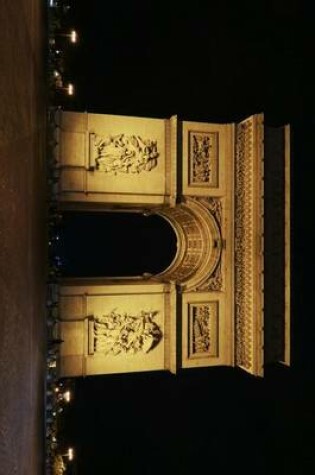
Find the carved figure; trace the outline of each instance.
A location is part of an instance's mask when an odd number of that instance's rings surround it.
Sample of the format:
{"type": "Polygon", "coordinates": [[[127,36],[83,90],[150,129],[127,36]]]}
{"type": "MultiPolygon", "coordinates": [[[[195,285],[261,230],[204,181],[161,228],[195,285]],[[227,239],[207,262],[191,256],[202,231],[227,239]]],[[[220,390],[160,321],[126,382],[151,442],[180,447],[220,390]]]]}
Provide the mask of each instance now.
{"type": "Polygon", "coordinates": [[[210,180],[211,169],[210,164],[210,155],[209,151],[211,146],[209,135],[192,134],[193,144],[193,182],[202,183],[208,183],[210,180]]]}
{"type": "Polygon", "coordinates": [[[220,261],[214,272],[209,277],[205,282],[197,287],[198,292],[199,291],[222,291],[223,286],[223,282],[221,268],[221,261],[220,261]]]}
{"type": "Polygon", "coordinates": [[[157,161],[159,154],[157,148],[157,141],[151,140],[144,140],[140,137],[135,135],[130,136],[123,134],[104,137],[96,136],[95,144],[96,150],[96,166],[98,170],[106,172],[121,173],[139,173],[143,171],[150,171],[157,166],[157,161]]]}
{"type": "Polygon", "coordinates": [[[210,347],[210,331],[209,327],[210,313],[208,305],[202,305],[194,307],[193,318],[193,353],[204,353],[209,351],[210,347]]]}
{"type": "Polygon", "coordinates": [[[121,353],[134,354],[141,352],[147,353],[155,347],[160,341],[162,337],[162,332],[158,324],[153,320],[158,312],[147,312],[143,311],[137,316],[128,315],[127,313],[121,314],[113,310],[109,315],[105,315],[101,317],[96,318],[94,324],[94,347],[95,352],[100,352],[106,354],[117,355],[121,353]]]}

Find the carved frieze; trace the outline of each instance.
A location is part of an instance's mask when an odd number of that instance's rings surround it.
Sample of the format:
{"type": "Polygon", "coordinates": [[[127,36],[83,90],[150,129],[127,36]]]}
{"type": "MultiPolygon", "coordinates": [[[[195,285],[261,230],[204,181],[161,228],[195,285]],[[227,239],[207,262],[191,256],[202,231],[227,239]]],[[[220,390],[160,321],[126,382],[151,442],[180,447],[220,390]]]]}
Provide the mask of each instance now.
{"type": "Polygon", "coordinates": [[[157,141],[150,139],[144,139],[136,135],[131,135],[120,134],[104,136],[95,135],[94,146],[94,151],[96,170],[114,174],[121,173],[131,173],[138,174],[144,171],[150,171],[157,166],[159,155],[157,145],[157,141]]]}
{"type": "Polygon", "coordinates": [[[196,199],[206,207],[214,217],[221,230],[222,220],[222,203],[221,199],[216,197],[203,196],[201,197],[195,197],[195,200],[196,199]]]}
{"type": "Polygon", "coordinates": [[[196,288],[197,291],[208,291],[219,292],[223,290],[223,280],[221,266],[221,259],[220,261],[213,273],[207,278],[207,280],[196,288]]]}
{"type": "MultiPolygon", "coordinates": [[[[218,264],[211,274],[209,274],[207,278],[201,285],[197,286],[195,290],[200,291],[223,291],[223,280],[221,264],[221,255],[218,264]]],[[[214,197],[196,197],[194,198],[204,205],[209,211],[216,221],[221,235],[222,232],[222,202],[220,198],[214,197]]],[[[220,246],[223,244],[220,238],[220,242],[215,242],[215,245],[220,246]]]]}
{"type": "Polygon", "coordinates": [[[193,214],[186,208],[181,207],[167,209],[167,217],[179,224],[186,238],[185,242],[187,246],[183,254],[181,262],[179,266],[171,271],[172,280],[173,278],[180,282],[186,280],[197,269],[201,262],[204,250],[204,247],[200,225],[193,214]]]}
{"type": "Polygon", "coordinates": [[[158,345],[162,338],[162,332],[158,324],[156,323],[155,318],[158,312],[149,312],[143,311],[138,315],[130,315],[126,313],[120,313],[114,310],[108,314],[94,319],[93,333],[94,339],[94,353],[99,353],[105,355],[114,355],[125,354],[132,355],[139,352],[146,353],[152,350],[158,345]]]}
{"type": "Polygon", "coordinates": [[[189,186],[197,186],[218,187],[218,132],[201,132],[189,131],[189,186]]]}
{"type": "Polygon", "coordinates": [[[236,336],[236,363],[243,368],[250,370],[253,363],[253,323],[252,318],[254,310],[253,305],[252,287],[253,277],[253,255],[252,251],[253,245],[253,220],[252,211],[253,189],[253,125],[251,120],[247,120],[236,126],[236,150],[235,173],[235,314],[236,336]]]}
{"type": "Polygon", "coordinates": [[[189,358],[203,358],[209,356],[217,356],[218,352],[218,337],[217,333],[218,329],[218,302],[215,301],[211,302],[199,302],[189,304],[189,358]]]}

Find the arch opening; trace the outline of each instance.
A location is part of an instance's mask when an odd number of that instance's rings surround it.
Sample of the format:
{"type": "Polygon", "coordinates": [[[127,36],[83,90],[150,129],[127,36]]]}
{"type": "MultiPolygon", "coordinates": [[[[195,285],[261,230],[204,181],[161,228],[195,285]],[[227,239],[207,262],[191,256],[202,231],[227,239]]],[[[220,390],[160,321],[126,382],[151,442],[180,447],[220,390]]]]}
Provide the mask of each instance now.
{"type": "Polygon", "coordinates": [[[164,271],[174,261],[177,251],[177,236],[170,223],[163,217],[156,214],[145,215],[134,212],[94,212],[64,211],[56,243],[61,266],[61,273],[63,277],[125,277],[140,276],[146,273],[155,275],[164,271]]]}

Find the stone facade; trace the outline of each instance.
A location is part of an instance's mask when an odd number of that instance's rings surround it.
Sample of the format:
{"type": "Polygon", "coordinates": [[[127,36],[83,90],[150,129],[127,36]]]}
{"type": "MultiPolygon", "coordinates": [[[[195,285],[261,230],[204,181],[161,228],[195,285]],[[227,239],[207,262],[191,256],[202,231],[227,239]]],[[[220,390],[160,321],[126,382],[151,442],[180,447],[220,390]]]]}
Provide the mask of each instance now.
{"type": "Polygon", "coordinates": [[[57,161],[60,172],[58,196],[61,208],[71,210],[125,210],[159,214],[170,223],[177,235],[177,252],[172,264],[159,275],[111,280],[107,278],[62,280],[59,286],[59,298],[61,311],[60,336],[64,341],[61,347],[61,376],[68,376],[165,369],[175,373],[179,368],[222,365],[231,366],[237,365],[255,375],[263,376],[264,314],[264,245],[263,241],[264,225],[263,209],[264,195],[264,127],[262,115],[253,116],[238,124],[215,124],[178,121],[176,117],[166,120],[67,112],[62,112],[59,117],[57,161]]]}

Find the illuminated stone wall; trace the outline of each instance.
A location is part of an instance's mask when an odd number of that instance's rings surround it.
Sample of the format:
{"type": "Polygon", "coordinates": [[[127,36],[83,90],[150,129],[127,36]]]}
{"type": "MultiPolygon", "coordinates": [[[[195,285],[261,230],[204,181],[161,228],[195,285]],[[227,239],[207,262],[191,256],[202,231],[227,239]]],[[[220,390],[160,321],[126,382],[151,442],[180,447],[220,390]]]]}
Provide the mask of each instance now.
{"type": "Polygon", "coordinates": [[[60,200],[67,202],[98,202],[111,204],[120,203],[139,205],[152,205],[171,204],[175,201],[176,187],[176,153],[171,154],[173,147],[176,151],[176,120],[153,119],[70,112],[63,112],[58,118],[59,127],[58,148],[57,158],[61,173],[60,186],[60,200]]]}
{"type": "Polygon", "coordinates": [[[69,281],[60,286],[59,302],[60,306],[60,338],[66,343],[61,345],[60,362],[60,371],[63,376],[73,376],[140,371],[165,370],[175,370],[175,361],[173,361],[175,328],[176,323],[169,318],[176,313],[176,294],[174,286],[140,281],[120,282],[109,281],[99,282],[84,281],[79,279],[74,282],[69,281]]]}
{"type": "MultiPolygon", "coordinates": [[[[263,376],[264,366],[264,130],[263,115],[252,116],[239,124],[215,124],[179,121],[176,117],[169,119],[154,119],[67,112],[62,112],[59,117],[59,143],[57,157],[61,176],[58,197],[62,208],[79,210],[102,209],[127,210],[159,214],[169,221],[177,236],[177,253],[169,267],[157,275],[112,282],[104,278],[100,286],[88,279],[82,287],[78,278],[70,285],[64,282],[60,284],[61,314],[60,335],[64,341],[61,354],[61,375],[97,374],[168,369],[175,373],[178,368],[222,365],[237,366],[253,374],[263,376]]],[[[290,337],[286,318],[286,356],[290,337]]]]}

